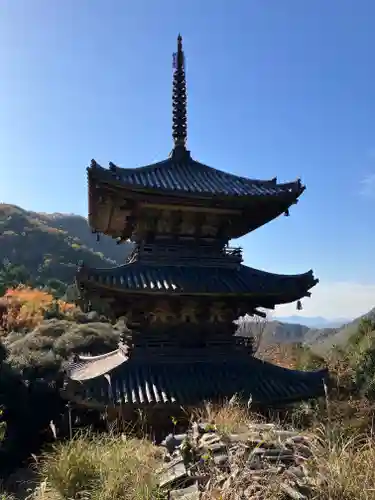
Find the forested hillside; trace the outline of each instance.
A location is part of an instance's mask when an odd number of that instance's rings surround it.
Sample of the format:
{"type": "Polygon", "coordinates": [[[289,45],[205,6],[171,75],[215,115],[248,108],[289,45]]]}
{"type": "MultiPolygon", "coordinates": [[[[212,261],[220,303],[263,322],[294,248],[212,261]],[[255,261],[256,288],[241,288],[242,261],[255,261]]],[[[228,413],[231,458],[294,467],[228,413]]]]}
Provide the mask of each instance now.
{"type": "Polygon", "coordinates": [[[43,214],[27,211],[19,207],[7,204],[0,204],[0,283],[6,279],[8,284],[26,283],[36,286],[51,286],[56,288],[72,283],[78,262],[83,260],[88,266],[99,267],[109,267],[117,265],[124,261],[131,247],[127,245],[118,245],[110,238],[103,236],[96,242],[96,236],[92,234],[85,218],[75,215],[49,214],[43,214]]]}

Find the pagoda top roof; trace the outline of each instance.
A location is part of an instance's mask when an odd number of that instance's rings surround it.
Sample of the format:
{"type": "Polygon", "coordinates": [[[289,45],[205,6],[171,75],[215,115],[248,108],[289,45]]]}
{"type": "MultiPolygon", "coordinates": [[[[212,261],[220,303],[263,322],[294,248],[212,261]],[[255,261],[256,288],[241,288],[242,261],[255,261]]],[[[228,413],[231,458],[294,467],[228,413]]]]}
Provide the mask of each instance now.
{"type": "Polygon", "coordinates": [[[296,198],[303,192],[305,188],[299,179],[293,182],[285,183],[278,183],[276,178],[269,180],[257,180],[235,175],[216,169],[194,160],[187,150],[184,155],[179,156],[174,154],[166,160],[138,168],[121,168],[111,163],[108,169],[101,167],[96,161],[92,160],[91,165],[88,169],[88,174],[93,180],[135,190],[153,190],[171,192],[178,194],[192,194],[204,196],[216,195],[220,196],[239,197],[279,196],[296,198]]]}
{"type": "Polygon", "coordinates": [[[182,39],[179,34],[177,42],[177,52],[173,54],[172,125],[172,134],[174,146],[169,158],[163,161],[136,168],[121,168],[112,163],[109,164],[109,169],[103,168],[93,159],[88,170],[89,180],[99,185],[103,183],[119,188],[134,190],[160,192],[183,196],[208,197],[216,196],[221,197],[281,197],[293,203],[305,189],[300,180],[279,185],[276,178],[268,180],[258,180],[232,174],[208,166],[193,159],[187,147],[187,94],[185,70],[185,58],[182,46],[182,39]]]}

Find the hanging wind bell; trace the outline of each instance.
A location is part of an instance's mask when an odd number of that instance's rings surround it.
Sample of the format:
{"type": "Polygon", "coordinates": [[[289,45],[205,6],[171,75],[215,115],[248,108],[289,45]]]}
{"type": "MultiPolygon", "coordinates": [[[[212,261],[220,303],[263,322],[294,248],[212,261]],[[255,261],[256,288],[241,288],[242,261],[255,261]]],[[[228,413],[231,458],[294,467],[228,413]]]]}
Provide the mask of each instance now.
{"type": "Polygon", "coordinates": [[[297,310],[300,311],[304,308],[303,307],[302,304],[300,300],[298,300],[297,303],[297,310]]]}

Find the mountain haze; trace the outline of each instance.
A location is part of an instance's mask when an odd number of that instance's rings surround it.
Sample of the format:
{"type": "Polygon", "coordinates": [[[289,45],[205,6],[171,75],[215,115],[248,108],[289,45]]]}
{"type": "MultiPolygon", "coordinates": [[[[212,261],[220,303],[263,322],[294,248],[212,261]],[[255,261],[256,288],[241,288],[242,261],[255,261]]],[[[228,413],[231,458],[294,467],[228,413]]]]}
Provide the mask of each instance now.
{"type": "Polygon", "coordinates": [[[339,318],[330,320],[323,317],[310,317],[302,316],[293,315],[295,316],[283,317],[279,317],[273,318],[279,321],[284,323],[297,324],[302,324],[310,328],[337,328],[342,326],[345,324],[350,322],[354,318],[339,318]]]}

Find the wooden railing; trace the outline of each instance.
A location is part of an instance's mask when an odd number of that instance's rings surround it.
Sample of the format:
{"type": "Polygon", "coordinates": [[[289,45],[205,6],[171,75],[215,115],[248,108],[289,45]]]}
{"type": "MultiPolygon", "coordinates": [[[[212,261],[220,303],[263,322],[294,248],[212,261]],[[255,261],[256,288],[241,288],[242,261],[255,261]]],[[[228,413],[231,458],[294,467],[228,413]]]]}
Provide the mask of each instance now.
{"type": "Polygon", "coordinates": [[[166,260],[170,261],[177,260],[182,261],[186,260],[196,262],[200,261],[221,263],[241,263],[243,259],[241,247],[225,247],[221,248],[205,245],[195,245],[151,244],[141,244],[135,248],[128,258],[126,262],[132,262],[136,260],[153,261],[153,260],[160,261],[166,260]]]}

